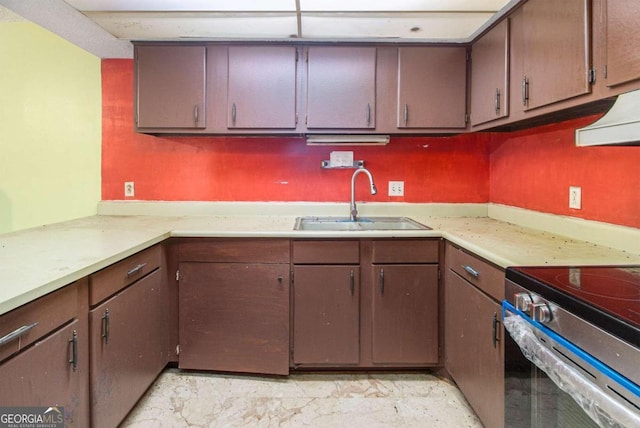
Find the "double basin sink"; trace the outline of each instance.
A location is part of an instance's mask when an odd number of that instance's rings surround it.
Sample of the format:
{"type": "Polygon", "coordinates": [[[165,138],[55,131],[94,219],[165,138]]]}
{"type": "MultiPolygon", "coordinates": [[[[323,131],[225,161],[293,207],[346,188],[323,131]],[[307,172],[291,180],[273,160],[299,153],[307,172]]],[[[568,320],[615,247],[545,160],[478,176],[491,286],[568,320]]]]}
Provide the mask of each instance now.
{"type": "Polygon", "coordinates": [[[356,221],[352,220],[348,217],[323,217],[312,216],[308,217],[298,217],[293,230],[308,231],[358,231],[381,230],[429,230],[432,229],[407,217],[359,217],[356,221]]]}

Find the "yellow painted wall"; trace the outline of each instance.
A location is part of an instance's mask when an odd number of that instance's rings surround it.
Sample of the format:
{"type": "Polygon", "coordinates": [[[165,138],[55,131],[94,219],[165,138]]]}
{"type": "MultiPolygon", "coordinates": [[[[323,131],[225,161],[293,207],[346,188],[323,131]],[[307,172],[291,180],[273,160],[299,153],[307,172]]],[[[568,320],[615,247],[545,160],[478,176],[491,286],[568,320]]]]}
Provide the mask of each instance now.
{"type": "Polygon", "coordinates": [[[100,59],[34,24],[25,22],[0,22],[0,233],[23,229],[95,214],[100,197],[101,117],[101,82],[100,59]]]}

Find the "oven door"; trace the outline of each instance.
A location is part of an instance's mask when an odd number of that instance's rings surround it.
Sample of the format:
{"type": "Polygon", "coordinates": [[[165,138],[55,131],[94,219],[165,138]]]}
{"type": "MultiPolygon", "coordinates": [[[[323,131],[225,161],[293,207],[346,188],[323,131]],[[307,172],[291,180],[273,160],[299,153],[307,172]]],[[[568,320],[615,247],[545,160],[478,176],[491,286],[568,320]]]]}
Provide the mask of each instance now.
{"type": "Polygon", "coordinates": [[[503,301],[503,322],[505,329],[505,427],[574,427],[578,428],[593,427],[640,427],[640,393],[637,386],[582,351],[541,324],[530,319],[528,315],[516,309],[508,301],[503,301]],[[609,387],[601,385],[614,385],[613,389],[609,387]],[[625,393],[613,392],[614,389],[625,393]]]}

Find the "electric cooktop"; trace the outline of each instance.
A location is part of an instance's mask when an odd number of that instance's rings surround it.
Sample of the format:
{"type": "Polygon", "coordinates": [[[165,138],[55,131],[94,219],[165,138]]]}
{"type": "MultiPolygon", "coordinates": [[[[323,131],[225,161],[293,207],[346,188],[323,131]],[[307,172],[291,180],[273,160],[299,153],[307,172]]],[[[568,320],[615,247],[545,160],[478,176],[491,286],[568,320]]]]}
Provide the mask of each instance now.
{"type": "Polygon", "coordinates": [[[512,281],[590,322],[610,333],[630,342],[636,346],[640,345],[640,264],[630,266],[574,266],[552,267],[514,267],[506,269],[506,278],[512,281]]]}

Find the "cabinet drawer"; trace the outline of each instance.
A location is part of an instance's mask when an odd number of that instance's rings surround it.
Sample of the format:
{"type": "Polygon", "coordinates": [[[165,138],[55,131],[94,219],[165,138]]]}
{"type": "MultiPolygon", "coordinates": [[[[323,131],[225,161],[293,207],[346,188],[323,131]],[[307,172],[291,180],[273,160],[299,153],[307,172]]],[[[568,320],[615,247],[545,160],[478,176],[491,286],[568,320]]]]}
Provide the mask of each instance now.
{"type": "Polygon", "coordinates": [[[0,361],[8,357],[76,317],[78,312],[78,281],[42,297],[32,302],[28,303],[5,314],[0,317],[0,337],[5,340],[4,345],[0,345],[0,361]],[[38,323],[31,327],[34,323],[38,323]]]}
{"type": "Polygon", "coordinates": [[[355,240],[306,240],[302,241],[293,241],[293,264],[359,264],[360,248],[359,241],[355,240]]]}
{"type": "Polygon", "coordinates": [[[290,258],[289,253],[289,240],[283,239],[252,239],[248,238],[238,239],[206,239],[198,238],[193,240],[185,240],[180,243],[179,252],[179,256],[180,262],[209,262],[232,263],[236,262],[247,263],[289,263],[290,258]]]}
{"type": "Polygon", "coordinates": [[[476,257],[452,245],[448,245],[446,249],[446,267],[467,280],[498,301],[504,300],[504,285],[505,275],[503,271],[476,257]]]}
{"type": "Polygon", "coordinates": [[[372,262],[375,264],[388,263],[438,263],[439,259],[439,240],[397,240],[377,240],[372,242],[372,262]]]}
{"type": "Polygon", "coordinates": [[[161,263],[161,246],[157,245],[133,255],[94,274],[90,275],[89,294],[90,305],[93,306],[151,272],[159,267],[161,263]]]}

